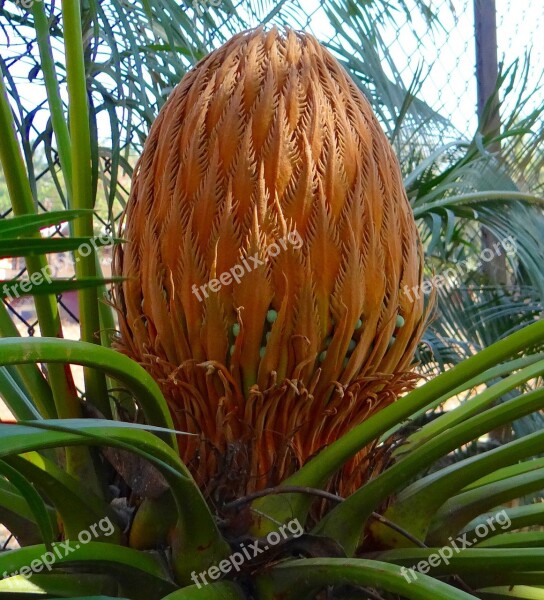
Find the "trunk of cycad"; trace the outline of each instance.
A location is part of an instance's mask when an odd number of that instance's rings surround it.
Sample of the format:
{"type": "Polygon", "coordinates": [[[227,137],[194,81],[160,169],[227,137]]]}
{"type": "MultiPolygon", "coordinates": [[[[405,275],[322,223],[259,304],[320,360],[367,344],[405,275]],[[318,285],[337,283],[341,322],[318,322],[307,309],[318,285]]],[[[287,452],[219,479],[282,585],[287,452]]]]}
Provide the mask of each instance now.
{"type": "MultiPolygon", "coordinates": [[[[368,103],[335,59],[311,35],[258,30],[240,34],[202,60],[176,87],[154,123],[135,172],[121,235],[129,242],[115,253],[115,273],[128,278],[115,290],[121,333],[116,346],[142,364],[160,383],[179,430],[198,434],[179,437],[181,453],[206,495],[224,500],[278,483],[326,445],[392,401],[414,382],[409,366],[424,325],[423,299],[416,293],[404,293],[422,283],[422,248],[395,156],[368,103]],[[238,265],[245,271],[236,281],[200,288],[238,265]]],[[[331,487],[344,495],[362,483],[376,466],[370,447],[347,464],[331,487]]]]}

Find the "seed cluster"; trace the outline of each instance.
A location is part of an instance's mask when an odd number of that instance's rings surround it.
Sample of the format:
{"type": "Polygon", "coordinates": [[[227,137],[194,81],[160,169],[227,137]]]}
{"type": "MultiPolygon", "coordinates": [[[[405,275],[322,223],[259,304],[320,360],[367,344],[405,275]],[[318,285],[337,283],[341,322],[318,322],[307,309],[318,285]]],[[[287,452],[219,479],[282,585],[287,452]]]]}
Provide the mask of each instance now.
{"type": "Polygon", "coordinates": [[[183,455],[189,462],[196,456],[202,479],[217,471],[228,444],[247,444],[247,478],[255,488],[275,481],[385,403],[391,402],[406,384],[414,350],[424,328],[423,299],[411,300],[400,291],[421,284],[423,253],[397,160],[367,101],[336,60],[311,36],[295,31],[257,30],[240,34],[202,60],[175,88],[153,125],[136,168],[121,235],[130,242],[114,253],[114,271],[126,279],[115,288],[121,333],[117,347],[143,364],[160,382],[180,429],[205,437],[202,446],[194,436],[179,436],[183,455]],[[297,244],[285,244],[279,253],[265,251],[279,240],[296,239],[297,244]],[[251,256],[251,266],[236,278],[225,279],[251,256]]]}

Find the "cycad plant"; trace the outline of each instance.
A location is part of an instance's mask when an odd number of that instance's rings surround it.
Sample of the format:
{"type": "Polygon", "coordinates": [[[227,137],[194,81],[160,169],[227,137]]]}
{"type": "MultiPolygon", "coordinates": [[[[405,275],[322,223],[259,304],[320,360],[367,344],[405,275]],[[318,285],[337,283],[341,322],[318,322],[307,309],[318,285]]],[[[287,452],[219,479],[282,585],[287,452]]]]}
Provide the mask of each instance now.
{"type": "MultiPolygon", "coordinates": [[[[117,346],[145,367],[161,385],[178,429],[198,435],[179,439],[182,457],[211,495],[213,486],[228,496],[276,485],[330,442],[394,400],[415,378],[408,370],[423,328],[423,297],[411,298],[402,290],[420,287],[422,279],[422,248],[394,154],[367,101],[332,56],[310,36],[275,30],[240,34],[198,64],[179,84],[158,116],[136,168],[122,236],[129,242],[117,254],[116,273],[125,277],[117,302],[122,336],[117,346]]],[[[362,452],[338,476],[338,489],[342,492],[357,487],[370,469],[362,452]]]]}
{"type": "Polygon", "coordinates": [[[1,222],[2,254],[25,256],[32,281],[16,284],[35,295],[43,338],[21,339],[3,304],[0,308],[0,392],[15,418],[0,425],[0,519],[21,546],[0,553],[0,594],[6,597],[177,599],[422,598],[540,598],[544,587],[543,502],[518,506],[512,501],[542,490],[544,433],[539,430],[489,451],[464,458],[457,453],[495,429],[543,410],[544,394],[536,384],[544,371],[544,323],[534,322],[409,392],[411,359],[427,317],[422,302],[407,303],[402,292],[422,284],[421,247],[394,156],[364,99],[336,63],[312,38],[300,34],[257,31],[237,37],[202,61],[174,91],[155,124],[138,165],[121,235],[126,242],[116,255],[120,332],[115,342],[125,355],[107,347],[106,331],[114,327],[106,303],[97,301],[106,282],[97,271],[92,245],[92,159],[79,2],[64,0],[62,25],[66,40],[69,128],[56,82],[58,66],[51,58],[43,3],[32,5],[69,210],[51,215],[34,214],[34,189],[18,142],[17,127],[3,81],[0,91],[0,157],[16,215],[1,222]],[[61,340],[53,293],[79,287],[83,341],[61,340]],[[78,266],[75,281],[47,281],[45,254],[74,249],[78,266]],[[40,238],[41,227],[73,219],[75,232],[65,240],[40,238]],[[73,386],[69,364],[85,366],[84,390],[73,386]],[[443,415],[417,428],[421,415],[438,406],[449,407],[443,415]],[[464,393],[471,394],[461,406],[455,402],[464,393]]]}

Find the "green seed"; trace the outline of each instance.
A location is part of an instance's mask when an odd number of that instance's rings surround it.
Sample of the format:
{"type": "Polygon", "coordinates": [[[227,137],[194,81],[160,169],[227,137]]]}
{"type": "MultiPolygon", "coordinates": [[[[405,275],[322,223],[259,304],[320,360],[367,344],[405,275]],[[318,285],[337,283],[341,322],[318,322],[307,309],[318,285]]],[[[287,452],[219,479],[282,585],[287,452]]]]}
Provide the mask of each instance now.
{"type": "Polygon", "coordinates": [[[261,358],[263,358],[265,354],[266,350],[266,348],[265,347],[261,347],[259,353],[261,358]]]}
{"type": "Polygon", "coordinates": [[[352,339],[349,344],[348,349],[348,351],[353,351],[355,349],[356,345],[356,341],[352,339]]]}
{"type": "Polygon", "coordinates": [[[266,320],[267,318],[268,323],[274,323],[276,320],[278,316],[278,312],[272,309],[267,312],[266,320]]]}
{"type": "Polygon", "coordinates": [[[235,348],[235,345],[231,345],[230,348],[230,356],[232,356],[234,352],[235,348]]]}
{"type": "Polygon", "coordinates": [[[240,325],[237,323],[236,323],[232,326],[232,330],[233,334],[235,337],[239,335],[240,329],[240,325]]]}
{"type": "Polygon", "coordinates": [[[405,323],[405,319],[400,315],[399,314],[396,318],[396,328],[398,328],[402,327],[405,323]]]}
{"type": "Polygon", "coordinates": [[[396,337],[394,336],[392,336],[389,341],[388,344],[388,348],[391,348],[394,343],[395,343],[396,339],[396,337]]]}
{"type": "Polygon", "coordinates": [[[355,329],[357,330],[361,328],[363,323],[364,322],[360,319],[356,322],[355,329]]]}
{"type": "Polygon", "coordinates": [[[322,351],[319,356],[319,361],[322,362],[325,360],[327,353],[326,351],[322,351]]]}
{"type": "Polygon", "coordinates": [[[268,342],[271,335],[271,332],[267,332],[265,336],[266,342],[268,342]]]}
{"type": "Polygon", "coordinates": [[[328,347],[332,341],[332,336],[328,336],[325,340],[325,344],[327,348],[328,347]]]}

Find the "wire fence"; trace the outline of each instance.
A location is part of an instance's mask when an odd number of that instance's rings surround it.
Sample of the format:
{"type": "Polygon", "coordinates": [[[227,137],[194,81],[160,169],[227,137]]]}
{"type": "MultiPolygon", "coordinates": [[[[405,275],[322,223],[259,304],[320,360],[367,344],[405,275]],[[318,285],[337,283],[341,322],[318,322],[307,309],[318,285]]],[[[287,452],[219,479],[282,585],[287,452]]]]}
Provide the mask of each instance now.
{"type": "MultiPolygon", "coordinates": [[[[394,83],[415,91],[416,96],[444,119],[441,143],[450,135],[472,136],[477,129],[477,84],[475,66],[474,10],[473,0],[433,0],[425,3],[437,18],[431,19],[428,13],[420,10],[418,0],[386,3],[392,12],[387,17],[361,8],[362,3],[352,2],[352,10],[360,12],[360,19],[374,18],[365,31],[372,31],[372,38],[360,39],[362,55],[372,45],[385,75],[394,83]]],[[[223,0],[188,0],[185,5],[187,18],[192,18],[206,47],[217,47],[225,37],[224,32],[234,33],[238,23],[243,22],[255,27],[263,22],[275,23],[309,31],[338,54],[345,47],[346,35],[357,36],[357,31],[343,31],[341,7],[350,6],[350,2],[322,2],[315,0],[249,3],[245,0],[229,5],[229,11],[224,12],[223,0]],[[213,13],[215,26],[199,19],[208,12],[213,13]],[[237,14],[237,21],[231,18],[232,14],[237,14]]],[[[530,58],[527,74],[527,83],[534,88],[538,86],[544,54],[544,45],[538,42],[544,29],[544,13],[538,3],[527,0],[497,0],[497,49],[499,61],[509,66],[514,60],[530,58]]],[[[2,299],[22,333],[31,336],[39,333],[32,299],[24,298],[2,299]]],[[[108,234],[114,228],[128,194],[129,178],[125,176],[115,182],[115,199],[102,214],[101,229],[108,234]]],[[[78,317],[75,294],[58,295],[60,311],[64,324],[77,327],[78,317]]],[[[8,280],[24,275],[25,270],[23,260],[0,259],[0,280],[8,280]]],[[[2,27],[0,34],[3,71],[9,71],[10,65],[6,51],[24,54],[29,52],[24,43],[19,51],[2,27]]],[[[58,175],[59,162],[53,148],[42,174],[35,180],[58,175]]],[[[112,161],[106,153],[99,160],[99,177],[111,183],[112,161]]],[[[73,265],[65,255],[55,269],[62,276],[73,276],[73,265]]],[[[101,253],[104,275],[109,276],[110,248],[101,253]]],[[[121,143],[137,149],[141,141],[141,135],[136,139],[130,136],[121,143]]],[[[0,218],[10,216],[11,210],[0,204],[0,218]]],[[[35,127],[35,136],[39,137],[39,126],[31,121],[29,127],[35,127]]],[[[48,210],[47,201],[39,203],[39,210],[48,210]]],[[[186,56],[184,65],[188,68],[194,59],[186,56]]],[[[65,235],[64,231],[57,229],[51,235],[65,235]]],[[[12,72],[13,77],[21,77],[20,73],[12,72]]],[[[7,3],[0,0],[0,10],[7,3]]],[[[0,201],[3,184],[0,178],[0,201]]],[[[33,94],[30,80],[29,95],[33,94]]]]}

